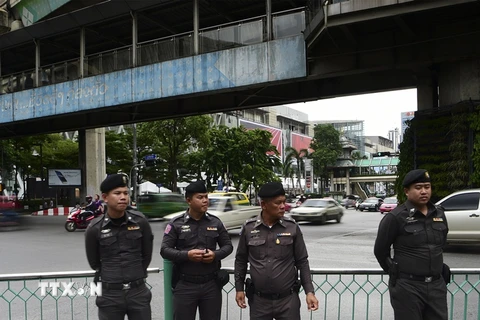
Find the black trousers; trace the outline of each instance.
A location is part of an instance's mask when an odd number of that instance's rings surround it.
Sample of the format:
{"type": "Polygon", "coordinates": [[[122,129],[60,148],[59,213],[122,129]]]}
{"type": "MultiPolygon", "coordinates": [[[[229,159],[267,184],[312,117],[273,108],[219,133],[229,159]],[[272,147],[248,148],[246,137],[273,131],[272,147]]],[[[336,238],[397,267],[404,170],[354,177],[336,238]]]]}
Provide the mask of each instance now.
{"type": "Polygon", "coordinates": [[[276,300],[271,300],[259,297],[255,295],[253,299],[253,303],[250,299],[248,301],[250,309],[250,320],[270,320],[274,319],[279,320],[300,320],[300,302],[299,295],[295,293],[284,298],[276,300]]]}
{"type": "Polygon", "coordinates": [[[394,310],[395,320],[448,320],[447,299],[447,287],[442,277],[429,283],[404,279],[397,279],[395,287],[389,287],[391,304],[394,310]]]}
{"type": "Polygon", "coordinates": [[[96,298],[96,304],[98,308],[98,312],[99,320],[124,320],[127,314],[129,320],[151,320],[151,308],[150,304],[152,297],[150,289],[145,285],[140,286],[129,290],[102,290],[102,295],[96,298]]]}
{"type": "Polygon", "coordinates": [[[214,279],[203,284],[197,284],[180,280],[173,291],[174,317],[175,320],[195,320],[197,309],[199,309],[200,320],[221,320],[222,290],[219,285],[218,286],[214,279]]]}

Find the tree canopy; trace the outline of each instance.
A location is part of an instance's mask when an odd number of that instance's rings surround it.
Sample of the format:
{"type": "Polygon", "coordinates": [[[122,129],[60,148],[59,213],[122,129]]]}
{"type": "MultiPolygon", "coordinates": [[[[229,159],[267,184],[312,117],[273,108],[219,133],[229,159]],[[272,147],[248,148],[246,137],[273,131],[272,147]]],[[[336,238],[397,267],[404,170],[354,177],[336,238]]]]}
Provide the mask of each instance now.
{"type": "MultiPolygon", "coordinates": [[[[330,124],[317,124],[314,128],[314,137],[311,142],[310,146],[314,151],[311,155],[313,162],[314,175],[321,177],[323,181],[328,179],[328,168],[335,165],[337,159],[342,151],[342,146],[340,142],[340,133],[330,124]]],[[[321,193],[323,193],[323,184],[322,189],[321,193]]]]}

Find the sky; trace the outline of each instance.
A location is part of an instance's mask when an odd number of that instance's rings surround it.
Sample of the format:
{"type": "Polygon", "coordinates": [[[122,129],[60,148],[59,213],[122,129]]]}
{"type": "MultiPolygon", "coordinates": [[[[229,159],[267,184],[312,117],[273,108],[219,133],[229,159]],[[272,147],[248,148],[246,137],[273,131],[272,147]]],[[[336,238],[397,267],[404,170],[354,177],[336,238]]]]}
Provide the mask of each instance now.
{"type": "Polygon", "coordinates": [[[413,111],[417,111],[417,98],[416,89],[408,89],[377,93],[367,94],[351,96],[320,100],[312,102],[289,104],[287,106],[308,114],[309,120],[364,120],[364,131],[366,136],[377,136],[388,137],[388,132],[396,128],[401,129],[401,112],[413,111]]]}

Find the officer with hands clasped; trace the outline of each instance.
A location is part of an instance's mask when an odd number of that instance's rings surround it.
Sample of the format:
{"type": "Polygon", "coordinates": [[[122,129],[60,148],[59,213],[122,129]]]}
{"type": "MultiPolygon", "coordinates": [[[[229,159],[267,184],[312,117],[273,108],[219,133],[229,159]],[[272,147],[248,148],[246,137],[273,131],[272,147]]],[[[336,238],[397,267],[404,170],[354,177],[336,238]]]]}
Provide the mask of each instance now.
{"type": "Polygon", "coordinates": [[[208,194],[204,182],[198,181],[192,183],[187,186],[185,195],[189,208],[185,213],[174,218],[168,223],[165,230],[160,253],[163,258],[172,261],[174,265],[172,280],[174,312],[174,320],[194,320],[198,307],[201,320],[221,320],[222,288],[229,276],[220,270],[220,261],[229,255],[234,250],[228,233],[220,219],[208,213],[208,194]]]}
{"type": "Polygon", "coordinates": [[[302,233],[296,222],[292,219],[284,217],[285,209],[285,192],[281,183],[277,182],[269,182],[262,186],[258,193],[261,200],[262,211],[258,217],[249,220],[243,225],[235,258],[235,274],[236,302],[240,308],[246,308],[245,297],[245,291],[250,308],[250,320],[299,320],[301,303],[298,294],[301,284],[306,294],[306,301],[308,309],[313,311],[318,309],[318,301],[315,296],[308,260],[308,256],[302,233]],[[245,281],[248,261],[250,265],[251,279],[247,279],[245,287],[245,281]],[[298,277],[298,270],[300,274],[300,281],[298,277]]]}
{"type": "Polygon", "coordinates": [[[403,181],[404,191],[407,197],[407,201],[384,216],[379,226],[374,248],[374,253],[381,267],[390,274],[389,287],[390,298],[396,320],[447,320],[447,291],[446,284],[450,282],[450,270],[443,262],[443,248],[445,244],[448,231],[448,225],[443,209],[430,202],[431,194],[431,181],[428,172],[422,169],[418,169],[408,172],[403,181]],[[391,257],[391,248],[393,244],[393,257],[391,257]]]}
{"type": "Polygon", "coordinates": [[[92,269],[97,270],[96,279],[100,276],[102,287],[102,295],[96,298],[96,303],[100,320],[123,320],[127,314],[129,320],[151,320],[151,309],[150,304],[152,295],[145,282],[147,275],[147,268],[151,262],[153,246],[153,236],[150,225],[144,215],[138,211],[131,209],[127,209],[129,202],[129,192],[127,178],[124,174],[114,174],[108,176],[101,184],[100,188],[104,202],[107,206],[106,213],[94,219],[86,230],[85,237],[87,259],[92,269]]]}

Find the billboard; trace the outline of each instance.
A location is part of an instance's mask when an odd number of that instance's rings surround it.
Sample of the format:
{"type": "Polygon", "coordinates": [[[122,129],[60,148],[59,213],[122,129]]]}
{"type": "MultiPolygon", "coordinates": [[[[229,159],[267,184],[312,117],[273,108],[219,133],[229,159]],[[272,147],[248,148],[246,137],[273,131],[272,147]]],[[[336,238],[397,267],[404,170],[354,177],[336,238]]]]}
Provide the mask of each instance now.
{"type": "Polygon", "coordinates": [[[245,127],[248,130],[260,129],[268,131],[272,134],[271,143],[273,145],[276,147],[280,155],[282,155],[283,147],[283,141],[282,130],[277,128],[272,127],[261,124],[240,119],[240,125],[245,127]]]}
{"type": "Polygon", "coordinates": [[[291,145],[295,150],[300,151],[301,149],[305,149],[309,150],[310,154],[314,150],[310,148],[310,144],[313,138],[306,135],[291,132],[291,145]]]}
{"type": "Polygon", "coordinates": [[[409,112],[402,112],[401,115],[401,128],[400,143],[403,139],[403,136],[407,126],[405,123],[405,122],[414,118],[415,112],[416,111],[411,111],[409,112]]]}
{"type": "Polygon", "coordinates": [[[81,169],[48,169],[48,185],[51,187],[78,187],[82,185],[82,178],[81,169]]]}

